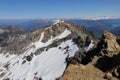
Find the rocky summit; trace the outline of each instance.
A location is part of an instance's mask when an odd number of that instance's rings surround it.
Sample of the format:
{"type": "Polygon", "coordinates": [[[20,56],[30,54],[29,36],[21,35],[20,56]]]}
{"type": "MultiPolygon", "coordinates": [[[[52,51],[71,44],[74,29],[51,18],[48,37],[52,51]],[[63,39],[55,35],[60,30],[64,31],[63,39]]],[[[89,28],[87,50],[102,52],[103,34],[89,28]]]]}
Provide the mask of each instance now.
{"type": "Polygon", "coordinates": [[[103,35],[103,37],[105,45],[104,45],[106,52],[110,54],[111,52],[111,55],[119,53],[120,51],[120,46],[117,42],[116,40],[117,40],[116,36],[115,36],[111,33],[107,31],[105,31],[103,35]],[[112,54],[112,53],[113,53],[114,54],[112,54]]]}
{"type": "Polygon", "coordinates": [[[98,43],[96,47],[96,48],[93,49],[88,51],[87,53],[83,52],[85,53],[79,54],[82,52],[78,52],[78,53],[73,56],[75,57],[68,58],[68,66],[63,76],[58,79],[63,80],[119,80],[120,78],[120,70],[119,72],[120,66],[120,46],[117,42],[116,40],[117,40],[116,36],[111,33],[108,31],[104,31],[103,35],[101,39],[98,43]],[[81,58],[80,60],[78,59],[81,58]]]}
{"type": "Polygon", "coordinates": [[[37,29],[27,33],[22,34],[20,33],[13,34],[9,34],[9,37],[5,37],[5,39],[3,43],[1,40],[0,49],[0,80],[119,80],[120,78],[120,47],[118,43],[119,41],[117,37],[111,33],[107,31],[104,32],[102,37],[100,40],[96,38],[92,32],[87,31],[85,27],[83,26],[77,26],[73,23],[69,22],[66,22],[62,20],[57,20],[53,22],[53,24],[45,28],[37,29]]]}
{"type": "Polygon", "coordinates": [[[51,25],[45,28],[37,29],[32,31],[28,33],[20,34],[15,34],[9,35],[9,38],[6,37],[4,42],[1,42],[0,49],[0,79],[3,80],[53,80],[57,79],[63,75],[64,75],[64,71],[65,71],[68,65],[67,59],[74,56],[76,53],[77,52],[83,52],[87,50],[90,50],[95,47],[93,46],[89,46],[90,43],[93,44],[97,44],[98,40],[99,39],[96,39],[92,33],[87,31],[84,26],[77,26],[72,23],[63,21],[64,20],[57,20],[51,25]],[[93,43],[91,43],[92,40],[93,43]]]}

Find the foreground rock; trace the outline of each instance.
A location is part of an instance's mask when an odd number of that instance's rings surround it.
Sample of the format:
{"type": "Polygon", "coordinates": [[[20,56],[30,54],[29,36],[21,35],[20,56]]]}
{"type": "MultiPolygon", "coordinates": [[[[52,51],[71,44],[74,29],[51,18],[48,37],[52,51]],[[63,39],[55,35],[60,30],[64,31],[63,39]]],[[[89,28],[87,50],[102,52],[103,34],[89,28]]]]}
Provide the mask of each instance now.
{"type": "Polygon", "coordinates": [[[120,46],[117,42],[117,40],[116,36],[111,33],[107,31],[105,31],[102,37],[102,39],[98,45],[97,47],[98,53],[98,59],[95,64],[95,66],[104,72],[110,72],[108,73],[113,75],[113,76],[118,78],[119,80],[120,78],[120,70],[119,72],[120,66],[120,46]]]}
{"type": "Polygon", "coordinates": [[[117,40],[116,36],[115,36],[111,33],[107,31],[105,31],[103,35],[103,37],[104,43],[103,48],[107,53],[111,55],[118,54],[120,51],[120,46],[117,42],[116,40],[117,40]]]}
{"type": "MultiPolygon", "coordinates": [[[[78,65],[69,65],[66,71],[65,70],[65,75],[62,75],[64,76],[59,79],[60,80],[105,80],[104,76],[105,78],[105,73],[100,70],[96,68],[92,65],[91,64],[85,65],[80,64],[78,65]]],[[[112,78],[110,74],[111,79],[109,80],[117,80],[117,79],[113,77],[112,78]]],[[[107,78],[109,78],[109,74],[107,74],[107,78]]]]}
{"type": "Polygon", "coordinates": [[[101,40],[100,41],[97,45],[97,47],[91,50],[86,53],[87,52],[81,53],[82,52],[77,52],[75,56],[71,58],[69,58],[67,59],[68,63],[68,67],[65,72],[65,74],[59,79],[62,80],[119,80],[120,78],[120,46],[117,42],[116,40],[116,36],[111,33],[107,31],[105,31],[103,35],[101,40]]]}

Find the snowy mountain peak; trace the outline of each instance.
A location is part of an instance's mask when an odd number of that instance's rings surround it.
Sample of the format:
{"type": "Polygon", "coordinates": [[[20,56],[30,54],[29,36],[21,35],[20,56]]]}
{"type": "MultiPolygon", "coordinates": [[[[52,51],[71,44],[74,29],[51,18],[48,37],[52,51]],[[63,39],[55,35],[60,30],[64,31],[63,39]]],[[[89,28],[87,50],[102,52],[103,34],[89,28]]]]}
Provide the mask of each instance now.
{"type": "Polygon", "coordinates": [[[57,24],[58,23],[63,23],[65,21],[61,19],[56,19],[58,20],[53,20],[53,25],[57,24]]]}
{"type": "Polygon", "coordinates": [[[10,40],[12,40],[9,44],[0,50],[0,79],[3,80],[45,80],[54,80],[59,77],[62,76],[67,66],[66,58],[71,57],[73,57],[77,51],[81,50],[81,53],[84,49],[82,48],[85,47],[86,41],[86,39],[95,41],[95,38],[88,32],[83,28],[85,27],[76,27],[73,23],[69,23],[59,20],[57,20],[54,25],[50,25],[52,26],[48,28],[39,29],[29,33],[22,35],[18,35],[13,37],[15,38],[10,37],[10,40]],[[60,23],[62,24],[57,24],[60,23]]]}
{"type": "Polygon", "coordinates": [[[95,17],[84,17],[72,18],[69,19],[75,19],[88,20],[100,20],[113,19],[118,19],[118,17],[108,16],[99,16],[95,17]]]}

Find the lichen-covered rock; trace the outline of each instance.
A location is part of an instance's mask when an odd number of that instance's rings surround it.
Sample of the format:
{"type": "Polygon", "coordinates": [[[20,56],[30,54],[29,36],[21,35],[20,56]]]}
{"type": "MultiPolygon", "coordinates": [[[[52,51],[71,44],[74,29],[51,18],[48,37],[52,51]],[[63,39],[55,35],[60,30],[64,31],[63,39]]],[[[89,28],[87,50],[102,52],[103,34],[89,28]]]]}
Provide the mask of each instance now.
{"type": "MultiPolygon", "coordinates": [[[[104,78],[105,74],[101,71],[93,66],[93,65],[90,64],[86,65],[78,64],[80,65],[69,65],[65,72],[65,73],[62,77],[61,76],[59,80],[106,80],[104,78]]],[[[114,80],[116,80],[115,78],[114,80]]]]}
{"type": "Polygon", "coordinates": [[[107,31],[105,31],[103,35],[104,42],[105,44],[104,45],[104,49],[107,53],[111,55],[118,54],[120,51],[120,46],[117,42],[116,40],[116,36],[111,33],[107,31]]]}

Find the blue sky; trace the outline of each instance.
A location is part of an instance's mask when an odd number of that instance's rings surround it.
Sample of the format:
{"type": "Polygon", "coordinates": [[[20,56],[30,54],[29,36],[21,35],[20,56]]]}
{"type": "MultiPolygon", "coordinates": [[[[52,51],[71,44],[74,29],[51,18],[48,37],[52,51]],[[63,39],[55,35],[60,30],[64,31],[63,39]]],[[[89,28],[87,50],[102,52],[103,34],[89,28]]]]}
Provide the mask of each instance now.
{"type": "Polygon", "coordinates": [[[65,18],[88,17],[106,16],[120,17],[120,0],[0,0],[0,19],[24,19],[47,18],[65,18]]]}

